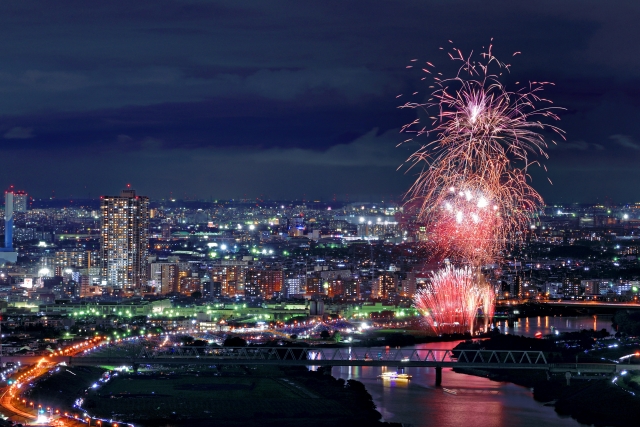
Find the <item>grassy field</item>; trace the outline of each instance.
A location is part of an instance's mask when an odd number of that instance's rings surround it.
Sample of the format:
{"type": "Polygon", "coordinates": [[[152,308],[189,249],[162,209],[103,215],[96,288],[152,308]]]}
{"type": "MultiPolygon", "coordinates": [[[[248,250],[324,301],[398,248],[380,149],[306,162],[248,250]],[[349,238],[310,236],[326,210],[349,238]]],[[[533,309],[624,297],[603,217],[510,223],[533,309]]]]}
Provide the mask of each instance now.
{"type": "Polygon", "coordinates": [[[24,397],[38,405],[45,407],[63,408],[72,406],[75,399],[83,394],[84,390],[91,386],[106,370],[98,367],[66,367],[62,366],[55,372],[38,381],[37,386],[25,392],[24,397]]]}
{"type": "Polygon", "coordinates": [[[225,367],[221,370],[188,370],[119,374],[96,390],[90,390],[86,396],[83,407],[91,414],[108,419],[112,418],[150,426],[209,425],[214,422],[219,425],[232,426],[294,426],[333,426],[345,424],[355,418],[363,421],[360,425],[374,425],[376,418],[358,390],[349,391],[342,382],[331,377],[299,369],[264,366],[256,367],[225,367]]]}

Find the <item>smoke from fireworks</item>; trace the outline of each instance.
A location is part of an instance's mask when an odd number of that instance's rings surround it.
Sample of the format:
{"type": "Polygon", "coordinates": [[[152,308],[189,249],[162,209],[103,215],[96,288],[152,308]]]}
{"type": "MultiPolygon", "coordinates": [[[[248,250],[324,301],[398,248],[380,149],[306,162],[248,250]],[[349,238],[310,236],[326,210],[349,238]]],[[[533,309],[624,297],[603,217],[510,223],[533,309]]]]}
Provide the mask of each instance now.
{"type": "Polygon", "coordinates": [[[485,329],[493,314],[493,299],[494,293],[489,284],[478,278],[471,268],[467,267],[456,269],[450,265],[432,274],[431,281],[427,287],[418,291],[414,299],[414,306],[421,312],[424,325],[437,335],[444,334],[474,332],[476,316],[479,309],[483,310],[485,321],[485,329]]]}

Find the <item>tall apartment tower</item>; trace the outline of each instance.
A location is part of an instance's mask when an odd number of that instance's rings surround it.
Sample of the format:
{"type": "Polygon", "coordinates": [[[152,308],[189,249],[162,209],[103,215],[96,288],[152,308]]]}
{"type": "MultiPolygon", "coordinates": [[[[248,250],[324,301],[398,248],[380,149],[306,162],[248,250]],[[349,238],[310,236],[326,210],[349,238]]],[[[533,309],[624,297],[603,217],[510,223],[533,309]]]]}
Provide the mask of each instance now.
{"type": "Polygon", "coordinates": [[[14,212],[22,213],[27,212],[28,206],[28,194],[24,191],[13,191],[13,208],[14,212]]]}
{"type": "Polygon", "coordinates": [[[142,196],[136,196],[135,190],[122,190],[120,196],[102,196],[101,201],[102,229],[101,238],[101,261],[103,284],[119,289],[139,289],[146,284],[149,235],[148,236],[149,220],[149,198],[142,196]]]}

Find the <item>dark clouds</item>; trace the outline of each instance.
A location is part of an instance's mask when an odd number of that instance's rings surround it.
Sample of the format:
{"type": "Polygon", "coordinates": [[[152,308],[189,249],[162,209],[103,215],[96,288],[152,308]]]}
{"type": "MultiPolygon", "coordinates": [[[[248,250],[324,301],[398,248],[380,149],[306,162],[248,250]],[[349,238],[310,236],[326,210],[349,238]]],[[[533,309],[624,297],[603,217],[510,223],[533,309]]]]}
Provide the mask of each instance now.
{"type": "Polygon", "coordinates": [[[95,195],[117,191],[126,181],[153,197],[187,194],[208,197],[333,197],[397,197],[408,187],[412,177],[396,171],[411,147],[396,149],[399,127],[413,118],[411,111],[397,109],[396,94],[423,89],[419,80],[404,68],[410,58],[430,60],[446,71],[452,68],[438,48],[452,38],[463,51],[480,50],[493,36],[496,55],[513,63],[506,81],[549,80],[557,84],[545,94],[565,109],[560,126],[567,130],[567,140],[552,148],[547,164],[554,187],[548,184],[545,175],[534,171],[534,183],[548,200],[594,200],[609,197],[622,201],[636,201],[640,174],[635,165],[640,159],[640,49],[636,22],[640,16],[636,1],[621,1],[611,4],[583,0],[524,2],[501,1],[303,2],[204,2],[147,1],[115,2],[23,2],[0,5],[0,141],[4,180],[37,195],[95,195]]]}

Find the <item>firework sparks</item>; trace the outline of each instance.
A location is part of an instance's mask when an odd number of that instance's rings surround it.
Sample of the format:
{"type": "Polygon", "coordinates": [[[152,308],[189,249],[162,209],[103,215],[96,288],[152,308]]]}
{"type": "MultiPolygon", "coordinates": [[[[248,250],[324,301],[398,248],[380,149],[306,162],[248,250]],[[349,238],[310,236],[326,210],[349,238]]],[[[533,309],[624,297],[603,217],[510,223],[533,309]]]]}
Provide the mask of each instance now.
{"type": "Polygon", "coordinates": [[[448,253],[463,259],[475,260],[477,264],[491,260],[486,255],[494,252],[496,240],[494,234],[497,230],[502,230],[503,220],[499,214],[498,202],[493,194],[488,194],[484,188],[479,189],[468,186],[462,187],[450,187],[449,191],[442,195],[443,200],[434,215],[431,237],[436,246],[448,248],[448,253]]]}
{"type": "Polygon", "coordinates": [[[433,79],[426,103],[408,101],[399,108],[420,109],[428,118],[418,118],[402,128],[402,132],[418,136],[425,135],[431,138],[408,158],[409,169],[423,167],[408,193],[411,202],[418,203],[418,221],[425,225],[434,251],[467,267],[458,269],[448,266],[433,274],[430,285],[416,294],[414,304],[423,314],[425,326],[437,334],[472,331],[478,310],[484,313],[486,328],[493,315],[495,294],[480,272],[480,266],[497,259],[507,242],[521,239],[523,230],[543,200],[530,183],[528,167],[541,164],[535,158],[548,159],[543,131],[553,131],[564,139],[564,132],[556,126],[543,123],[544,119],[559,120],[550,101],[540,96],[548,82],[531,82],[512,91],[506,89],[500,80],[503,71],[508,71],[510,66],[493,57],[490,45],[487,52],[481,53],[477,61],[472,54],[466,57],[459,49],[453,48],[448,57],[462,65],[454,77],[448,79],[427,61],[421,80],[433,79]]]}
{"type": "Polygon", "coordinates": [[[414,299],[414,305],[422,315],[424,326],[433,331],[437,335],[444,334],[473,332],[478,311],[482,310],[484,315],[486,328],[493,314],[493,291],[488,284],[468,267],[457,269],[450,265],[432,274],[431,281],[427,287],[418,291],[414,299]]]}
{"type": "MultiPolygon", "coordinates": [[[[499,80],[500,74],[490,72],[490,65],[508,71],[509,65],[500,62],[492,55],[490,47],[488,52],[480,55],[481,61],[474,61],[471,56],[465,58],[457,48],[449,56],[463,64],[454,78],[434,77],[434,89],[426,103],[407,102],[400,108],[418,108],[426,112],[431,123],[423,124],[426,120],[418,118],[402,128],[402,132],[431,136],[431,140],[423,145],[408,158],[410,168],[423,166],[422,170],[409,192],[410,199],[420,202],[419,220],[427,225],[433,234],[433,241],[440,251],[472,263],[490,261],[503,247],[509,238],[517,238],[518,232],[542,203],[542,198],[529,183],[528,167],[540,163],[531,159],[536,156],[546,159],[547,144],[541,132],[546,129],[563,136],[563,131],[553,125],[543,124],[540,119],[545,118],[558,119],[553,106],[538,108],[539,104],[551,103],[539,95],[548,82],[532,83],[515,91],[507,91],[499,80]],[[452,188],[463,193],[485,198],[488,206],[478,206],[481,199],[469,200],[457,199],[449,193],[452,188]],[[451,221],[448,211],[456,213],[455,221],[451,221]]],[[[433,74],[426,67],[423,72],[433,74]]]]}

